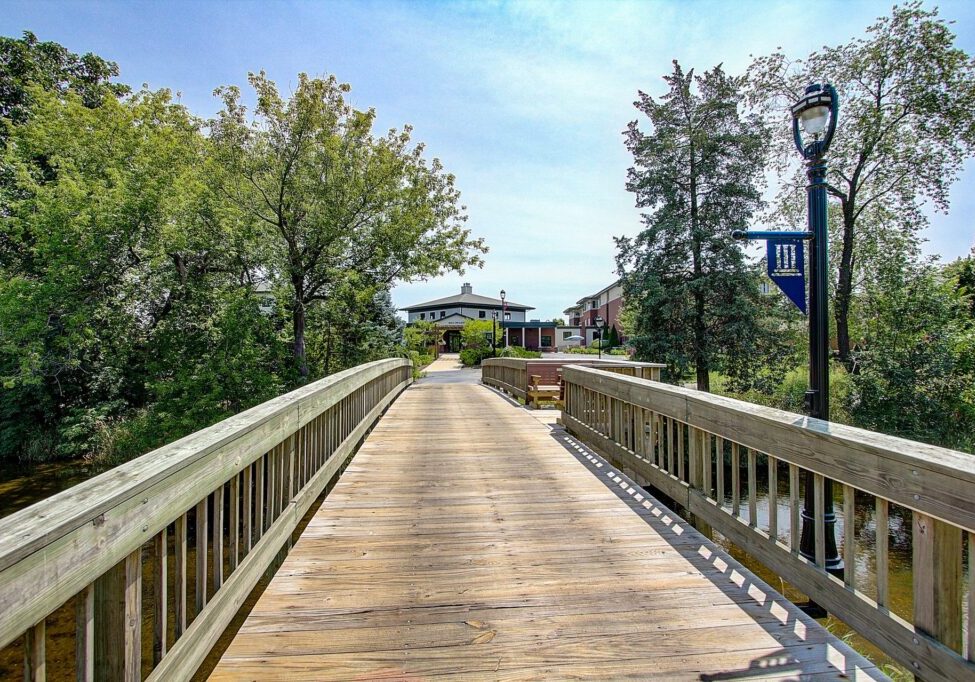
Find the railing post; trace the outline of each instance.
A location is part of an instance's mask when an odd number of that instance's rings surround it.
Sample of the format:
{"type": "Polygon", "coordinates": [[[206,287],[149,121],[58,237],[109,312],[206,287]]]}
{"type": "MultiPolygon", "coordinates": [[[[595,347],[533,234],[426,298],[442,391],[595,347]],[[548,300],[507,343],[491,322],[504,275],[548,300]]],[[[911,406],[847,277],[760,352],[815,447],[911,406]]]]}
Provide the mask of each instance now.
{"type": "MultiPolygon", "coordinates": [[[[703,442],[703,431],[688,425],[689,465],[688,477],[691,487],[704,493],[704,456],[705,448],[703,442]]],[[[713,538],[713,531],[711,526],[691,513],[690,520],[695,528],[709,539],[713,538]]]]}
{"type": "Polygon", "coordinates": [[[961,653],[962,637],[961,581],[962,573],[962,530],[956,527],[919,512],[913,512],[913,551],[914,624],[920,630],[930,635],[946,646],[961,653]]]}
{"type": "Polygon", "coordinates": [[[95,581],[95,679],[135,681],[141,680],[141,605],[142,589],[141,548],[133,552],[95,581]]]}

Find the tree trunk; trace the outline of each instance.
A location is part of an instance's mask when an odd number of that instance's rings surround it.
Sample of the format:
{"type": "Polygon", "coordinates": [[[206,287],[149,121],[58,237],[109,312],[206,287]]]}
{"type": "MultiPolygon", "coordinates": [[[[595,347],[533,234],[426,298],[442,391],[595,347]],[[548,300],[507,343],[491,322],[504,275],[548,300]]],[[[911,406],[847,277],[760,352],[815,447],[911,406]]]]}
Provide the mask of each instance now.
{"type": "Polygon", "coordinates": [[[292,311],[294,340],[293,353],[295,364],[300,376],[303,380],[310,376],[306,357],[305,338],[306,316],[304,284],[304,277],[292,275],[293,296],[292,311]]]}
{"type": "Polygon", "coordinates": [[[306,312],[303,304],[297,303],[293,311],[293,331],[294,335],[293,354],[296,366],[302,379],[306,379],[309,374],[306,357],[305,344],[305,334],[306,312]]]}
{"type": "Polygon", "coordinates": [[[854,220],[850,209],[845,209],[841,256],[835,295],[835,305],[834,316],[837,328],[837,342],[839,358],[850,370],[852,364],[849,328],[849,315],[852,292],[853,272],[854,220]]]}
{"type": "Polygon", "coordinates": [[[709,366],[706,350],[705,297],[700,285],[703,278],[702,251],[701,238],[699,232],[699,216],[698,199],[696,195],[696,174],[693,142],[690,148],[690,190],[691,234],[693,261],[693,275],[692,284],[695,309],[693,322],[694,340],[694,358],[696,370],[696,380],[698,390],[710,392],[709,376],[709,366]]]}

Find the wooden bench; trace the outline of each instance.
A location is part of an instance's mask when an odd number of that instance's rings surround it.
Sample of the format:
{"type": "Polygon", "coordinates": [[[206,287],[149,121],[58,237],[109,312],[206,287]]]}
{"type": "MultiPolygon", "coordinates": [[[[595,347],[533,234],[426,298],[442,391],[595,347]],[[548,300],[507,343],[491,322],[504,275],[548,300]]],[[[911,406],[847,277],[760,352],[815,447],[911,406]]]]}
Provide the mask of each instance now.
{"type": "Polygon", "coordinates": [[[542,379],[541,375],[531,375],[527,395],[526,405],[530,407],[540,408],[540,401],[550,401],[555,403],[557,407],[561,407],[561,384],[549,385],[541,384],[542,379]]]}

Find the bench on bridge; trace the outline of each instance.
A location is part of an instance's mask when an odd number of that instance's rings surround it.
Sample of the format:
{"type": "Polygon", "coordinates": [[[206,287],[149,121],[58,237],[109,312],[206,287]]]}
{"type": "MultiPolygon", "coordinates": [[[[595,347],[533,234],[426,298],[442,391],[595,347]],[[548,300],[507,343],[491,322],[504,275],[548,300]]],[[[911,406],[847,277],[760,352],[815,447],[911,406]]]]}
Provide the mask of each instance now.
{"type": "Polygon", "coordinates": [[[535,359],[513,358],[488,358],[481,361],[482,383],[506,392],[523,401],[529,406],[537,406],[537,399],[555,401],[561,406],[561,372],[563,367],[570,365],[598,368],[605,371],[659,381],[662,364],[613,359],[596,359],[581,354],[577,359],[535,359]]]}
{"type": "Polygon", "coordinates": [[[543,376],[532,374],[530,378],[529,386],[527,392],[526,406],[539,408],[541,402],[554,402],[556,406],[561,407],[561,387],[559,378],[558,383],[546,385],[541,383],[543,376]]]}

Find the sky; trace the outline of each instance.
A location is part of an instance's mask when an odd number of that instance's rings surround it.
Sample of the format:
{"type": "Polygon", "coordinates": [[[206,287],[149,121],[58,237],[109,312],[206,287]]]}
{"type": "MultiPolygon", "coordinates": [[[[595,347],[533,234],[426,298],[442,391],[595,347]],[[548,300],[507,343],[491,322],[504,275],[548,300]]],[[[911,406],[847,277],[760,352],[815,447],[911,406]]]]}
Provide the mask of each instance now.
{"type": "MultiPolygon", "coordinates": [[[[286,91],[299,73],[332,74],[352,86],[351,101],[357,108],[376,108],[378,130],[412,124],[415,137],[456,176],[473,236],[484,237],[490,249],[483,268],[426,281],[400,284],[392,291],[395,305],[404,306],[460,292],[462,282],[471,282],[475,293],[496,297],[503,287],[510,300],[536,307],[531,318],[550,319],[581,298],[615,280],[614,236],[634,236],[641,228],[640,214],[624,184],[631,161],[621,133],[637,115],[632,103],[640,90],[659,96],[674,58],[687,68],[708,69],[721,62],[729,73],[741,73],[755,56],[783,47],[790,56],[803,57],[823,45],[845,44],[890,9],[892,2],[844,1],[790,2],[726,1],[580,2],[229,2],[66,2],[5,0],[0,17],[0,34],[17,37],[26,29],[79,53],[92,52],[118,63],[124,83],[172,88],[194,114],[209,117],[220,109],[211,92],[220,85],[237,84],[246,89],[246,73],[263,69],[286,91]]],[[[975,241],[975,163],[970,161],[952,191],[950,213],[932,215],[924,252],[950,260],[967,254],[975,241]]],[[[975,1],[938,2],[943,17],[954,20],[958,46],[975,55],[975,1]]]]}

